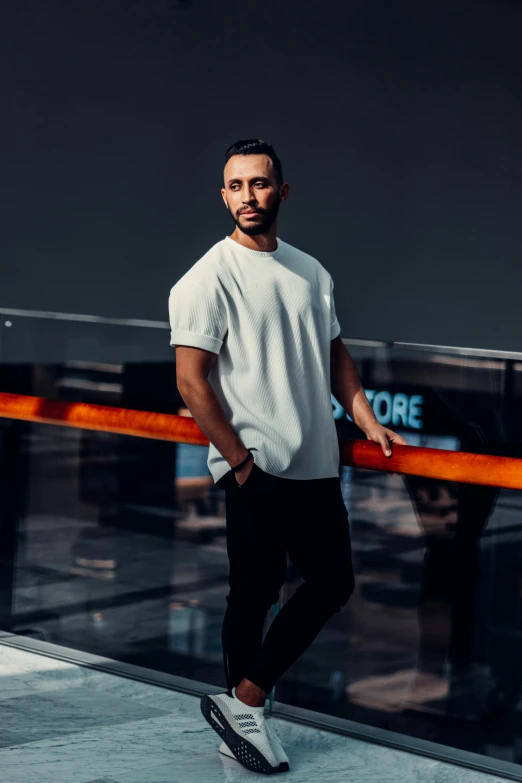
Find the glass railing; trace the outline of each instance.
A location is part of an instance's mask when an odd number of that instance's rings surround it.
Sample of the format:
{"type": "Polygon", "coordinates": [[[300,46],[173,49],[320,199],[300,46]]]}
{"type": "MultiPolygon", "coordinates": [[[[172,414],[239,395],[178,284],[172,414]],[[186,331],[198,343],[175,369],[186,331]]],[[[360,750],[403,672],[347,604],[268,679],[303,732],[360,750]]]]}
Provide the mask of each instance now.
{"type": "MultiPolygon", "coordinates": [[[[175,352],[169,345],[168,324],[0,310],[0,395],[10,403],[39,397],[38,416],[26,415],[27,407],[0,416],[0,560],[0,631],[79,651],[216,686],[224,686],[221,628],[228,589],[224,492],[215,485],[207,467],[207,446],[109,431],[83,428],[66,419],[54,421],[57,401],[190,417],[175,384],[175,352]]],[[[483,757],[484,767],[522,780],[522,746],[520,674],[522,528],[518,516],[522,501],[516,482],[490,486],[343,464],[340,473],[351,530],[357,589],[344,609],[329,621],[314,642],[278,683],[272,696],[274,711],[297,716],[316,714],[326,726],[375,735],[401,746],[417,739],[467,753],[483,757]]],[[[411,446],[513,458],[522,458],[522,355],[345,339],[377,418],[403,436],[411,446]]],[[[332,411],[341,441],[363,436],[332,397],[332,411]]],[[[287,601],[300,582],[290,561],[280,603],[287,601]]]]}

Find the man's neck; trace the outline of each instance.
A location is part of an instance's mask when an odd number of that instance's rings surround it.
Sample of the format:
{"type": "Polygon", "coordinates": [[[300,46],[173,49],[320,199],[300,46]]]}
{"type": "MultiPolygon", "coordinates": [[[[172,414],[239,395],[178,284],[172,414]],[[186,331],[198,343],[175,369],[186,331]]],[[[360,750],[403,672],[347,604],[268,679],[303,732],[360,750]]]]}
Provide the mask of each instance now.
{"type": "Polygon", "coordinates": [[[270,232],[270,234],[261,234],[252,237],[236,230],[230,235],[230,238],[248,249],[260,252],[274,252],[277,248],[277,236],[275,232],[270,232]]]}

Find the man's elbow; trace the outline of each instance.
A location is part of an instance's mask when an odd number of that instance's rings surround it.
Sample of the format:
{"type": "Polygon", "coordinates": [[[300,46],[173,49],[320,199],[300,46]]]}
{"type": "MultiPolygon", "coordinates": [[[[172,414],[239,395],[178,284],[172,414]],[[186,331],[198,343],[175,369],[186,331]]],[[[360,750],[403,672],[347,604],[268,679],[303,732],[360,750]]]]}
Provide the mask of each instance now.
{"type": "Polygon", "coordinates": [[[180,376],[176,378],[177,387],[179,392],[184,399],[200,387],[205,383],[205,379],[199,376],[180,376]]]}

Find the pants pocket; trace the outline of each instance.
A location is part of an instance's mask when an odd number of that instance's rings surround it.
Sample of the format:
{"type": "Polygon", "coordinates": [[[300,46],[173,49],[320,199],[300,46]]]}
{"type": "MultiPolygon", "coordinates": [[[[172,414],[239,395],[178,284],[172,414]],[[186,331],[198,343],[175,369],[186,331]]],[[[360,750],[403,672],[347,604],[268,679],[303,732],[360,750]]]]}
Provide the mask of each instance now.
{"type": "Polygon", "coordinates": [[[260,474],[266,475],[262,469],[254,462],[250,473],[246,481],[242,486],[238,484],[234,471],[231,469],[224,474],[216,483],[217,486],[222,489],[233,488],[243,489],[253,483],[258,478],[260,474]],[[255,477],[254,474],[258,474],[255,477]]]}
{"type": "Polygon", "coordinates": [[[233,480],[237,489],[242,490],[248,488],[255,484],[258,477],[258,472],[263,472],[254,461],[251,470],[245,482],[240,485],[237,480],[234,474],[232,475],[234,476],[233,480]]]}

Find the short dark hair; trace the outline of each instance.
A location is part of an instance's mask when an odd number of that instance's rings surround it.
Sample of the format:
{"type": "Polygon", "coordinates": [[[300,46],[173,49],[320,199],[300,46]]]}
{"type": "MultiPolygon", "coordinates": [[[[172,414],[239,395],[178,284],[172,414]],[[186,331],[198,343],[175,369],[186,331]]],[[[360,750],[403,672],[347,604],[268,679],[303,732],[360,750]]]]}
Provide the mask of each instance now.
{"type": "Polygon", "coordinates": [[[248,139],[237,141],[228,147],[225,153],[225,165],[232,156],[239,155],[266,154],[272,160],[273,168],[277,184],[281,186],[283,182],[283,173],[281,163],[272,145],[260,139],[248,139]]]}

